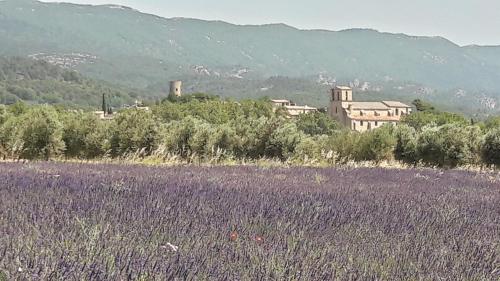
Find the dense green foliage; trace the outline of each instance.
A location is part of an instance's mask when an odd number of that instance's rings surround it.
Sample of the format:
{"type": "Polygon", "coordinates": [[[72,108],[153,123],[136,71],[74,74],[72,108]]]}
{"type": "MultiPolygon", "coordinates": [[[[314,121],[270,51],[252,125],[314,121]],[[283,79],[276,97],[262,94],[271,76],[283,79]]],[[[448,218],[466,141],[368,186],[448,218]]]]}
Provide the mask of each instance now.
{"type": "Polygon", "coordinates": [[[334,121],[327,115],[321,112],[317,112],[313,113],[304,115],[300,115],[297,121],[297,128],[306,134],[314,136],[317,135],[332,135],[336,131],[340,129],[339,124],[334,121]]]}
{"type": "Polygon", "coordinates": [[[129,110],[118,115],[109,126],[110,152],[113,157],[123,156],[132,153],[140,152],[141,154],[150,155],[158,143],[157,141],[159,130],[158,124],[151,112],[135,110],[129,110]]]}
{"type": "Polygon", "coordinates": [[[420,99],[417,99],[412,102],[418,112],[430,112],[432,113],[437,111],[435,107],[431,104],[428,102],[424,101],[420,99]]]}
{"type": "Polygon", "coordinates": [[[267,100],[249,100],[238,102],[207,96],[201,100],[197,98],[171,101],[167,100],[148,111],[136,109],[123,110],[114,115],[113,120],[101,120],[92,113],[60,109],[49,106],[28,106],[22,103],[0,107],[0,153],[3,157],[33,159],[45,159],[57,157],[86,159],[103,158],[154,157],[167,160],[173,157],[187,161],[217,162],[274,159],[291,163],[335,165],[353,161],[370,161],[377,162],[397,160],[410,164],[453,168],[457,166],[486,164],[499,165],[500,154],[499,127],[494,119],[473,125],[461,116],[442,112],[419,112],[409,116],[398,126],[387,125],[376,130],[360,133],[346,130],[322,112],[304,115],[290,120],[281,109],[275,111],[267,100]]]}
{"type": "Polygon", "coordinates": [[[35,107],[16,117],[9,118],[2,127],[2,138],[7,150],[20,158],[29,159],[49,159],[54,156],[61,155],[65,148],[62,136],[63,125],[58,118],[57,114],[53,108],[47,108],[35,107]]]}
{"type": "Polygon", "coordinates": [[[65,144],[64,156],[69,158],[92,159],[105,155],[109,147],[109,122],[103,122],[95,116],[91,114],[80,112],[68,112],[63,114],[61,118],[64,125],[63,134],[62,138],[65,144]]]}
{"type": "Polygon", "coordinates": [[[492,164],[500,166],[500,127],[498,127],[486,134],[482,147],[482,153],[483,161],[488,164],[492,164]]]}
{"type": "Polygon", "coordinates": [[[428,102],[417,99],[412,102],[418,112],[414,113],[405,117],[403,121],[406,124],[414,128],[419,130],[428,125],[439,126],[452,123],[455,124],[467,125],[473,123],[462,115],[455,113],[447,112],[436,109],[433,105],[428,102]]]}
{"type": "Polygon", "coordinates": [[[93,107],[97,109],[101,102],[100,97],[104,94],[108,96],[111,105],[118,106],[132,102],[133,97],[138,97],[139,93],[103,82],[86,78],[75,71],[66,69],[52,65],[44,61],[21,58],[17,57],[11,58],[4,58],[0,57],[0,104],[12,104],[18,101],[22,101],[33,104],[55,104],[76,107],[82,107],[86,108],[93,107]]]}
{"type": "Polygon", "coordinates": [[[467,164],[476,164],[476,158],[479,145],[480,128],[471,126],[466,127],[455,124],[448,124],[442,126],[425,128],[419,136],[416,149],[417,154],[425,164],[450,167],[454,167],[467,164]]]}
{"type": "Polygon", "coordinates": [[[255,119],[261,117],[271,118],[274,115],[271,104],[265,99],[257,100],[246,100],[239,102],[228,100],[221,100],[212,96],[209,100],[200,100],[195,98],[188,101],[177,102],[165,101],[159,106],[153,107],[153,113],[163,121],[168,122],[176,120],[179,121],[189,116],[215,124],[222,124],[230,122],[240,118],[248,119],[250,118],[255,119]]]}

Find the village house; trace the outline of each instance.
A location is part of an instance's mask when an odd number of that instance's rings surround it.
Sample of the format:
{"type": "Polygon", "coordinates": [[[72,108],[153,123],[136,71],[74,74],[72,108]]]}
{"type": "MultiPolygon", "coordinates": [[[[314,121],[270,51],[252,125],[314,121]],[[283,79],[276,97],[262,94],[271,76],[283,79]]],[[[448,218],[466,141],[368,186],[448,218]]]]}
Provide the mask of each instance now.
{"type": "Polygon", "coordinates": [[[397,101],[365,102],[357,102],[353,101],[353,90],[349,87],[334,87],[331,91],[329,115],[343,125],[353,130],[361,132],[377,128],[387,123],[394,124],[400,122],[402,117],[411,113],[411,106],[405,104],[397,101]]]}
{"type": "Polygon", "coordinates": [[[296,104],[288,100],[271,100],[274,109],[281,108],[279,107],[284,108],[287,112],[289,117],[296,117],[302,114],[304,114],[312,112],[316,112],[318,110],[317,108],[306,106],[308,105],[302,106],[296,105],[296,104]]]}
{"type": "Polygon", "coordinates": [[[147,106],[141,101],[136,100],[134,104],[132,105],[127,105],[123,106],[123,108],[128,109],[134,109],[146,111],[150,111],[150,108],[147,106]]]}
{"type": "Polygon", "coordinates": [[[95,111],[93,112],[95,116],[102,120],[113,120],[115,114],[108,114],[107,112],[101,111],[95,111]]]}

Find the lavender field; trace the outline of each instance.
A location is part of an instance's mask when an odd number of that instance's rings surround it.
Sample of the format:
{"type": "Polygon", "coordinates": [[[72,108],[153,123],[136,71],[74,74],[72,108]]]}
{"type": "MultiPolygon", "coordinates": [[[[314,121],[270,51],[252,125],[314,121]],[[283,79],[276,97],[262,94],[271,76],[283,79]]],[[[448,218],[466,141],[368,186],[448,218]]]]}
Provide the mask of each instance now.
{"type": "Polygon", "coordinates": [[[188,167],[156,168],[137,166],[62,164],[41,163],[37,164],[0,164],[0,280],[496,280],[500,280],[500,179],[498,175],[469,172],[421,170],[274,168],[238,167],[188,167]]]}

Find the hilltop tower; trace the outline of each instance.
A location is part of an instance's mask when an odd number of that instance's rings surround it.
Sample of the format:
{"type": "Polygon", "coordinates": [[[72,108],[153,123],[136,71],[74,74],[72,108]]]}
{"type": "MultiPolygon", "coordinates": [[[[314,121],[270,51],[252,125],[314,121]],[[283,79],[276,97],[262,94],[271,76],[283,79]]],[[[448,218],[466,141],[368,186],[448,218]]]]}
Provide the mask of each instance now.
{"type": "Polygon", "coordinates": [[[181,97],[182,95],[182,81],[170,81],[170,89],[169,96],[172,97],[181,97]]]}

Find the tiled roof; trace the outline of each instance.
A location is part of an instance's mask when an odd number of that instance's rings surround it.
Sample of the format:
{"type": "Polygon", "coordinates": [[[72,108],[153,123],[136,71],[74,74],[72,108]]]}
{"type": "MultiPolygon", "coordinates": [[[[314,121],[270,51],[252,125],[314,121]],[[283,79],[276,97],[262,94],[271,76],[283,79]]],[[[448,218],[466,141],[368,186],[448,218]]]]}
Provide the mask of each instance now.
{"type": "Polygon", "coordinates": [[[348,105],[349,107],[350,105],[351,109],[362,110],[389,110],[390,108],[385,104],[381,102],[349,102],[348,105]]]}
{"type": "Polygon", "coordinates": [[[390,107],[397,107],[410,108],[412,107],[408,105],[397,101],[382,101],[382,103],[383,103],[390,107]]]}

